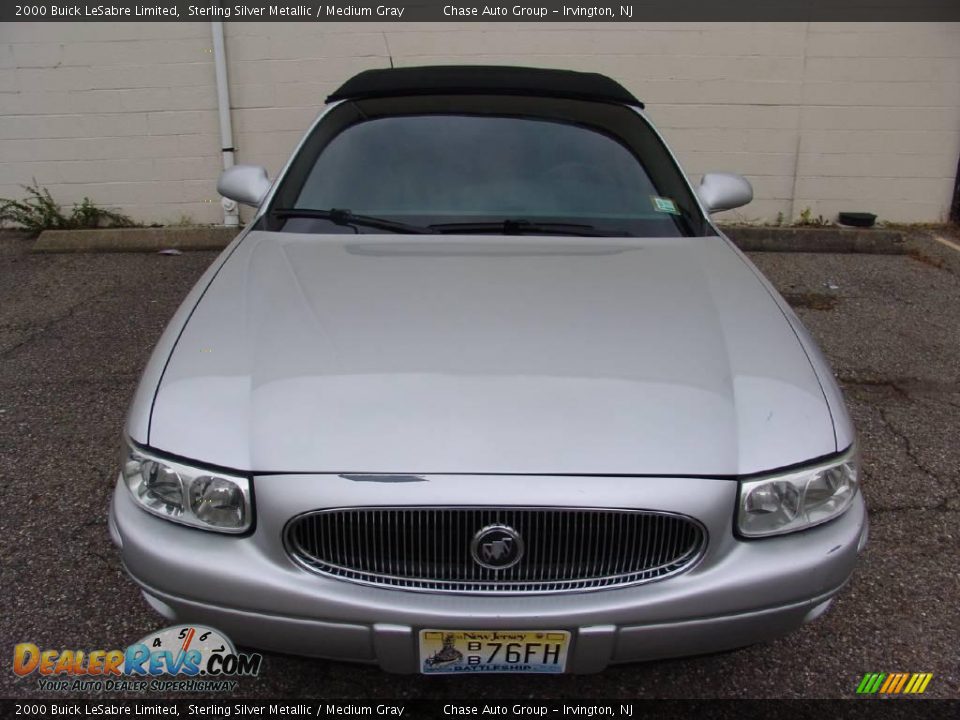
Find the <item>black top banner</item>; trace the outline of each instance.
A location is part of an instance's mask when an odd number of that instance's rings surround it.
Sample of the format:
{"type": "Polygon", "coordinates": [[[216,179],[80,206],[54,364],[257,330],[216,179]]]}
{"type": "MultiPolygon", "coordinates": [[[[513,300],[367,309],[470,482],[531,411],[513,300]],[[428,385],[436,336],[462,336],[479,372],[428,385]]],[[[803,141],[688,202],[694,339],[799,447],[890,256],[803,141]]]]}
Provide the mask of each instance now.
{"type": "Polygon", "coordinates": [[[522,2],[478,2],[470,0],[383,0],[377,3],[366,0],[247,0],[243,1],[117,0],[110,2],[75,2],[71,0],[26,0],[23,4],[6,0],[0,5],[0,22],[98,21],[179,22],[209,21],[338,22],[350,21],[400,22],[474,21],[479,22],[585,22],[722,21],[832,21],[861,22],[960,21],[960,0],[639,0],[588,1],[526,0],[522,2]]]}

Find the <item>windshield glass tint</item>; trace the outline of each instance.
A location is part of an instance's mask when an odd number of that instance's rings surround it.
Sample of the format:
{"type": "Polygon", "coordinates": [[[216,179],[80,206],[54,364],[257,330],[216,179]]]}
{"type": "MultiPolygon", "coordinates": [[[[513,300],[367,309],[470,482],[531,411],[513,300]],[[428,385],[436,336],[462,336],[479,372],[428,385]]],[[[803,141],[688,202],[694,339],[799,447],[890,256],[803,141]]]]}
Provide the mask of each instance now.
{"type": "Polygon", "coordinates": [[[432,222],[508,218],[542,219],[588,222],[636,219],[665,225],[661,234],[676,235],[676,218],[662,202],[646,170],[628,148],[607,135],[582,126],[548,120],[491,116],[445,115],[422,115],[380,118],[354,124],[338,134],[323,148],[302,186],[294,207],[316,209],[340,208],[367,215],[428,217],[432,222]]]}

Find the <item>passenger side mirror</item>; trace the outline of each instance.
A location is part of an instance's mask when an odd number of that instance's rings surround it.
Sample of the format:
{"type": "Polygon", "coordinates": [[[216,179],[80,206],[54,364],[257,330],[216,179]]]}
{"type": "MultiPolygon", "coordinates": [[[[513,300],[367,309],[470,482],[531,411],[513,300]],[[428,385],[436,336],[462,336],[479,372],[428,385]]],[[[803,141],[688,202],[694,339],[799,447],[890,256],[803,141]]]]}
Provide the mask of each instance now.
{"type": "Polygon", "coordinates": [[[704,175],[697,190],[697,194],[708,214],[732,209],[746,205],[753,200],[753,190],[751,184],[743,177],[737,174],[721,172],[711,172],[704,175]]]}
{"type": "Polygon", "coordinates": [[[223,171],[217,183],[217,190],[222,196],[248,206],[258,207],[271,187],[271,182],[268,177],[266,169],[260,166],[246,165],[236,165],[223,171]]]}

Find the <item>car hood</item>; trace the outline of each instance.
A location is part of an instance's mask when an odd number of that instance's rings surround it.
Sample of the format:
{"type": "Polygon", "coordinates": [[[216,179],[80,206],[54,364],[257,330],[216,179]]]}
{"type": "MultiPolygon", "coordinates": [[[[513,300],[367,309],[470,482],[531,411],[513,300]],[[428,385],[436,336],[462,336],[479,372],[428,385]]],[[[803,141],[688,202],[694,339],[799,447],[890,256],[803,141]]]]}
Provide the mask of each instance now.
{"type": "Polygon", "coordinates": [[[179,337],[156,392],[149,430],[150,447],[206,463],[259,472],[604,474],[732,476],[774,469],[831,453],[837,449],[830,413],[813,366],[783,313],[748,262],[721,237],[649,239],[468,236],[302,235],[253,231],[235,249],[206,290],[179,337]]]}

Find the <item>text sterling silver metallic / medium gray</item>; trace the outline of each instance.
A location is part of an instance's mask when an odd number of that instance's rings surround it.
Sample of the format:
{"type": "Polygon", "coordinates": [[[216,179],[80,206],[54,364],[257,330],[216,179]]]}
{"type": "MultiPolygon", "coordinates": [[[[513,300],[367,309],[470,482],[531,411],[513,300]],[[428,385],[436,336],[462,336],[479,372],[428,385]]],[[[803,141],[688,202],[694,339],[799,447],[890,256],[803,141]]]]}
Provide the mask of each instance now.
{"type": "Polygon", "coordinates": [[[255,217],[199,280],[170,322],[146,367],[128,415],[109,528],[127,569],[151,606],[171,621],[210,624],[241,645],[365,663],[402,673],[597,672],[611,664],[719,651],[777,638],[820,616],[848,581],[868,536],[854,431],[828,364],[793,312],[755,267],[714,225],[709,214],[750,202],[750,183],[730,173],[710,173],[693,189],[635,97],[602,75],[508,67],[427,67],[363,72],[340,87],[272,184],[261,167],[236,166],[223,173],[220,192],[257,209],[255,217]]]}

